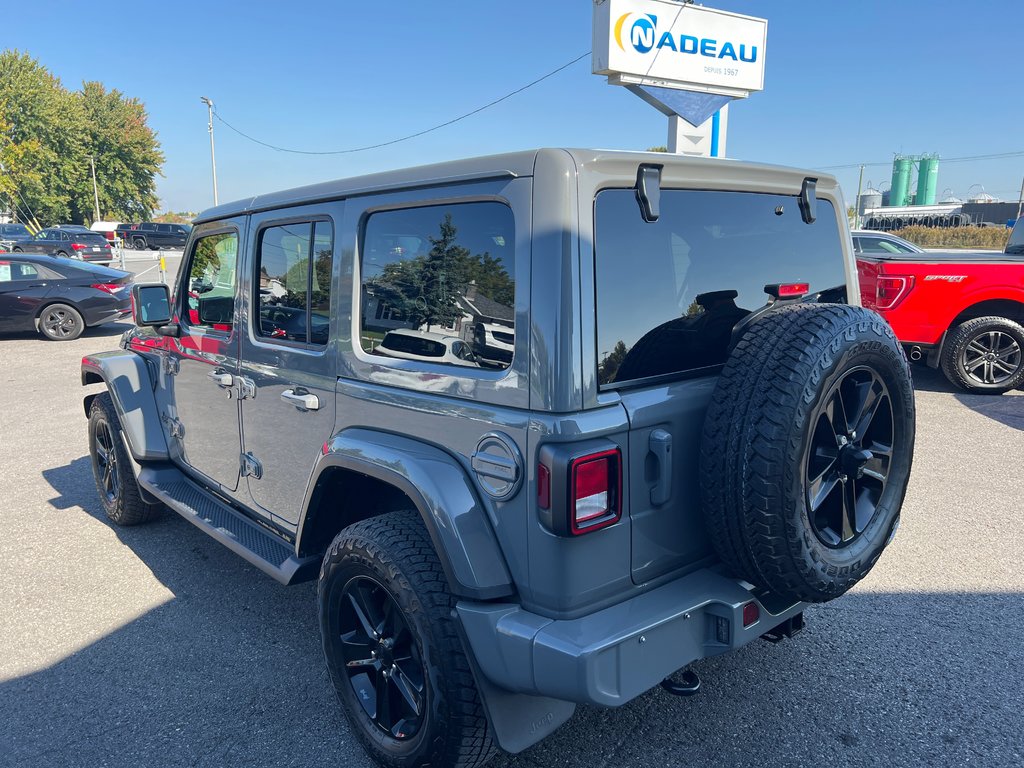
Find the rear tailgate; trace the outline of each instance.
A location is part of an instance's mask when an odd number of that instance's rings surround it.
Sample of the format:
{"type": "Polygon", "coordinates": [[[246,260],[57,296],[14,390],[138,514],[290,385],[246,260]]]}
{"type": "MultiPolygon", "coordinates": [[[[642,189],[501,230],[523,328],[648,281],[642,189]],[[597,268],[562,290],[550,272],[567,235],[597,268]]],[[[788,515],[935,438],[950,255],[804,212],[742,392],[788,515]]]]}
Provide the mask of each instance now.
{"type": "Polygon", "coordinates": [[[774,283],[809,283],[811,300],[836,300],[845,294],[847,276],[842,204],[818,196],[815,222],[804,221],[796,195],[661,188],[661,217],[653,223],[643,221],[634,189],[606,189],[597,193],[594,212],[599,387],[604,392],[617,392],[628,414],[630,429],[626,487],[632,531],[632,579],[639,585],[714,557],[705,531],[699,492],[699,457],[704,415],[738,322],[768,302],[764,286],[774,283]]]}

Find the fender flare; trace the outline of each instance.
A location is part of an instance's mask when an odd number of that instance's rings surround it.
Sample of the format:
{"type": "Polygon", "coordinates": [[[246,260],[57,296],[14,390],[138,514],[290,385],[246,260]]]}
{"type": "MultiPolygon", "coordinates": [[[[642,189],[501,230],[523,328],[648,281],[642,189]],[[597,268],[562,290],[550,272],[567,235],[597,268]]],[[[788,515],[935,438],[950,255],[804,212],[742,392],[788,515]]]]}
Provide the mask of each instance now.
{"type": "MultiPolygon", "coordinates": [[[[83,386],[101,382],[106,385],[118,414],[123,434],[132,457],[138,462],[165,461],[169,458],[167,445],[155,400],[153,379],[145,359],[137,353],[127,350],[120,350],[84,356],[81,363],[81,378],[83,386]]],[[[84,408],[87,417],[96,393],[84,397],[84,408]]]]}
{"type": "Polygon", "coordinates": [[[362,428],[351,428],[339,433],[326,443],[324,452],[309,484],[297,533],[296,550],[300,552],[312,495],[322,473],[331,468],[342,468],[375,478],[398,488],[413,501],[428,531],[454,594],[480,600],[486,600],[514,595],[514,586],[486,509],[480,500],[464,469],[455,458],[440,449],[406,437],[362,428]]]}

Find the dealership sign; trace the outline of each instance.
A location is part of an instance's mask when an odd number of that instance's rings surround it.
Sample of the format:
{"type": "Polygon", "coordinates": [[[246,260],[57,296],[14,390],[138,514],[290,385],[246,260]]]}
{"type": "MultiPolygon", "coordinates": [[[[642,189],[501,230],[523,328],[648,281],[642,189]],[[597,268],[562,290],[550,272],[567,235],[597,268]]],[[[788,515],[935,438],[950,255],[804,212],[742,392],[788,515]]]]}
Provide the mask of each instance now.
{"type": "Polygon", "coordinates": [[[695,91],[739,98],[763,89],[767,20],[666,0],[604,0],[595,4],[593,52],[593,73],[607,76],[612,84],[649,86],[695,91]]]}

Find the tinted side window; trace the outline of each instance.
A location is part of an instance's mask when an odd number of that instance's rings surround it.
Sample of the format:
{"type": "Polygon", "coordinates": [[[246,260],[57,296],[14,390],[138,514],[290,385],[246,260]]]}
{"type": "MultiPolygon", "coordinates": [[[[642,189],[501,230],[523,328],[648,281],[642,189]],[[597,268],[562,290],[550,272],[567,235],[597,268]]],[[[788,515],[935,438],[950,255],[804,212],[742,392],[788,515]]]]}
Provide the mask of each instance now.
{"type": "Polygon", "coordinates": [[[808,225],[802,221],[796,197],[748,193],[677,190],[662,190],[660,219],[654,224],[642,221],[634,190],[605,190],[598,194],[595,206],[595,240],[599,381],[603,385],[712,368],[725,362],[734,325],[766,302],[765,284],[808,281],[812,293],[845,286],[843,252],[833,204],[819,198],[816,223],[808,225]]]}
{"type": "Polygon", "coordinates": [[[327,222],[307,222],[268,227],[260,232],[257,261],[258,292],[256,334],[265,338],[280,339],[301,343],[326,344],[328,340],[332,259],[332,226],[327,222]]]}
{"type": "Polygon", "coordinates": [[[233,318],[238,240],[237,233],[232,232],[214,234],[201,238],[195,243],[189,268],[187,308],[188,321],[192,325],[223,331],[231,330],[233,318]]]}
{"type": "Polygon", "coordinates": [[[39,276],[39,272],[34,265],[23,262],[14,262],[0,261],[0,283],[22,280],[26,280],[33,279],[39,276]]]}
{"type": "MultiPolygon", "coordinates": [[[[463,358],[483,368],[504,369],[511,365],[514,330],[514,222],[511,208],[500,202],[483,201],[383,211],[369,215],[362,236],[362,275],[360,321],[360,341],[363,351],[386,355],[389,347],[380,345],[388,331],[404,328],[405,339],[421,337],[420,348],[434,350],[442,337],[459,337],[470,347],[463,358]],[[509,343],[494,344],[494,335],[475,334],[473,329],[482,323],[500,330],[509,343]]],[[[407,349],[402,351],[428,358],[436,355],[407,349]]]]}

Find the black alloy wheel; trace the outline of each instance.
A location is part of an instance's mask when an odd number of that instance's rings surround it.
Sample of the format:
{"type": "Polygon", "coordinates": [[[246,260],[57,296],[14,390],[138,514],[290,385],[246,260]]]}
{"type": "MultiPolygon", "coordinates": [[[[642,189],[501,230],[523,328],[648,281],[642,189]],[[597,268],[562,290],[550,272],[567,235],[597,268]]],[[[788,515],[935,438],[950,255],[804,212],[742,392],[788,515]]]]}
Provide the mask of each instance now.
{"type": "Polygon", "coordinates": [[[342,652],[347,676],[356,698],[367,716],[383,733],[397,740],[410,739],[421,729],[425,712],[425,666],[404,614],[386,588],[370,577],[360,576],[351,579],[343,589],[338,626],[340,630],[342,652]]]}
{"type": "Polygon", "coordinates": [[[868,526],[874,518],[888,478],[894,450],[894,419],[889,391],[882,379],[870,368],[853,368],[836,382],[821,403],[812,421],[814,431],[809,446],[805,472],[808,514],[813,532],[827,547],[844,547],[850,545],[868,526]]]}
{"type": "Polygon", "coordinates": [[[117,503],[119,492],[119,472],[114,440],[109,423],[106,419],[97,422],[94,428],[94,471],[98,488],[106,507],[114,507],[117,503]]]}
{"type": "Polygon", "coordinates": [[[44,309],[39,318],[39,329],[46,337],[52,340],[72,340],[78,338],[83,332],[85,327],[83,319],[79,312],[72,307],[62,304],[54,304],[44,309]]]}
{"type": "Polygon", "coordinates": [[[942,371],[951,383],[969,392],[980,394],[999,394],[1024,386],[1024,326],[1006,317],[986,316],[967,320],[951,329],[942,347],[941,358],[942,371]]]}
{"type": "Polygon", "coordinates": [[[101,504],[106,515],[115,524],[125,526],[136,525],[154,519],[160,512],[162,505],[145,501],[141,495],[131,467],[131,458],[122,439],[118,414],[109,393],[105,392],[96,396],[89,408],[89,448],[94,480],[101,504]]]}
{"type": "Polygon", "coordinates": [[[1022,366],[1022,346],[1010,334],[997,330],[985,330],[971,339],[961,352],[959,362],[967,376],[976,383],[984,385],[1000,386],[1017,376],[1022,366]]]}
{"type": "Polygon", "coordinates": [[[318,611],[325,658],[338,698],[353,733],[376,763],[389,768],[424,768],[431,765],[452,768],[480,768],[495,751],[488,723],[455,618],[456,597],[450,592],[444,570],[418,511],[401,509],[354,523],[338,533],[325,554],[318,583],[318,611]]]}

